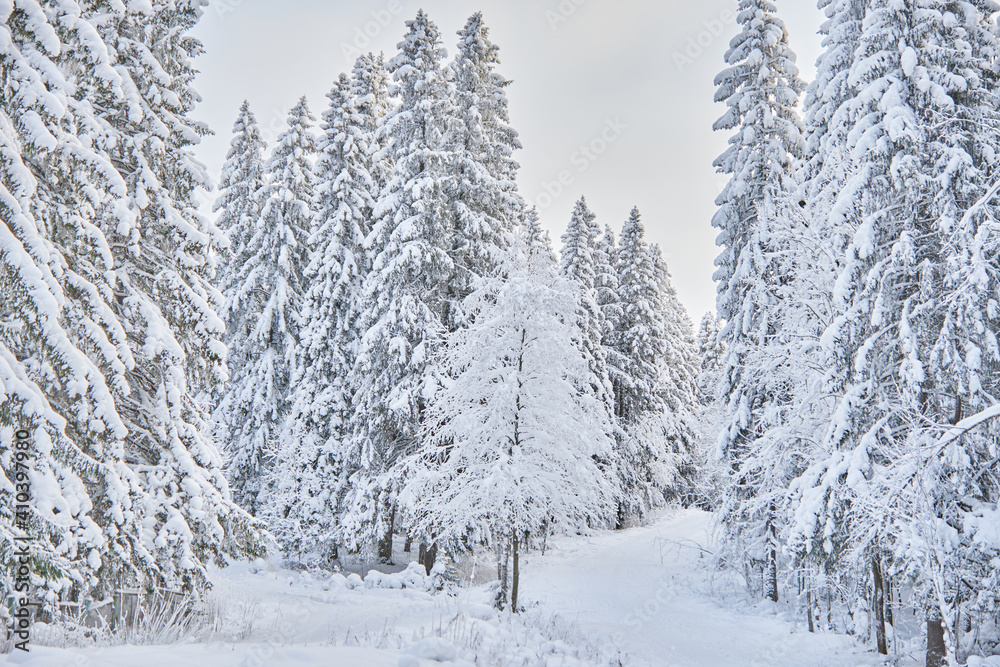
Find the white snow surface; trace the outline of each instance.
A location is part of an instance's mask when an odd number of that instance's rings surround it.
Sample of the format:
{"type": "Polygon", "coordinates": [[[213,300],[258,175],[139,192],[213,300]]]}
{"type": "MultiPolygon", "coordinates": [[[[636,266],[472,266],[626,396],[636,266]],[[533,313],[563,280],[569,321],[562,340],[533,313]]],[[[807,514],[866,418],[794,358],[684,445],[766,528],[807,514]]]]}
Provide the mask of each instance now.
{"type": "Polygon", "coordinates": [[[713,571],[710,550],[712,515],[698,510],[667,511],[648,525],[615,532],[599,532],[589,538],[562,539],[541,558],[536,553],[525,558],[522,579],[525,594],[550,611],[576,622],[585,634],[609,634],[622,653],[631,657],[630,666],[689,667],[850,667],[879,663],[850,637],[831,634],[809,634],[804,622],[790,621],[781,605],[748,602],[743,588],[727,574],[713,571]]]}
{"type": "Polygon", "coordinates": [[[225,603],[227,623],[211,642],[81,649],[32,645],[31,652],[0,656],[0,663],[33,667],[168,667],[188,665],[219,667],[300,667],[304,665],[335,665],[339,667],[414,667],[486,665],[574,666],[613,665],[672,667],[855,667],[878,664],[875,656],[846,636],[808,633],[801,624],[787,619],[783,606],[749,604],[743,592],[725,575],[713,574],[710,556],[699,547],[709,548],[711,515],[697,510],[669,510],[644,527],[550,539],[545,554],[530,552],[522,561],[521,597],[528,609],[516,617],[489,609],[487,585],[459,587],[454,595],[427,592],[414,577],[415,567],[390,577],[371,572],[360,586],[357,578],[288,570],[244,563],[213,571],[214,594],[225,603]],[[405,579],[414,583],[401,588],[389,582],[405,579]]]}

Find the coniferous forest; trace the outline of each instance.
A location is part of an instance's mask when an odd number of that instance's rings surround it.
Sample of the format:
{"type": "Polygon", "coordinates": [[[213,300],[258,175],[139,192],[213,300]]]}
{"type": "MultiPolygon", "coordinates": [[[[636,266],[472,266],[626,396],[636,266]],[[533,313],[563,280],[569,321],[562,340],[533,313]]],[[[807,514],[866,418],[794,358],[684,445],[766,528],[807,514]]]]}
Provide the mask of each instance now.
{"type": "Polygon", "coordinates": [[[171,645],[177,664],[206,664],[220,641],[244,664],[555,665],[695,664],[1000,665],[1000,89],[1000,8],[990,0],[820,0],[822,50],[812,82],[802,81],[779,5],[769,0],[739,0],[733,37],[714,85],[728,147],[710,165],[728,180],[715,204],[717,302],[696,330],[674,287],[663,249],[648,238],[639,208],[600,222],[581,195],[567,220],[546,220],[518,189],[520,136],[512,125],[499,52],[479,11],[451,38],[422,10],[405,22],[394,54],[365,53],[333,80],[322,109],[301,97],[270,146],[248,101],[237,110],[222,174],[209,174],[193,153],[210,128],[196,120],[197,26],[208,0],[0,0],[0,582],[6,653],[28,651],[37,666],[88,656],[113,666],[145,663],[171,645]],[[690,618],[712,628],[689,652],[690,618]]]}

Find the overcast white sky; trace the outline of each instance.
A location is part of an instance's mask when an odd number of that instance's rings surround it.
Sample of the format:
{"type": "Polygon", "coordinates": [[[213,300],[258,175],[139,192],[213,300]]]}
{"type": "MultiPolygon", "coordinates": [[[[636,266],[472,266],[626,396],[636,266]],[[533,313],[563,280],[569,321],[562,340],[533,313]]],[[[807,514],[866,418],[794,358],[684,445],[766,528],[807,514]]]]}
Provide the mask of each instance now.
{"type": "MultiPolygon", "coordinates": [[[[501,73],[514,81],[508,89],[512,122],[524,146],[519,153],[521,194],[539,205],[541,217],[557,246],[575,201],[583,194],[600,221],[619,231],[632,206],[640,207],[649,240],[662,244],[678,293],[696,325],[703,313],[714,308],[713,261],[717,253],[710,221],[716,196],[725,180],[710,166],[729,138],[710,129],[724,107],[713,104],[713,79],[722,67],[724,50],[735,31],[736,0],[450,0],[212,0],[196,32],[207,52],[196,61],[200,73],[196,86],[204,101],[194,114],[215,130],[196,151],[215,181],[225,157],[239,105],[247,98],[269,142],[283,129],[288,109],[304,94],[317,118],[327,105],[325,95],[338,73],[350,70],[358,47],[394,56],[408,20],[422,7],[439,27],[450,56],[455,52],[456,33],[473,11],[482,10],[493,41],[500,46],[501,73]]],[[[776,0],[807,81],[820,48],[817,33],[821,18],[813,0],[776,0]]]]}

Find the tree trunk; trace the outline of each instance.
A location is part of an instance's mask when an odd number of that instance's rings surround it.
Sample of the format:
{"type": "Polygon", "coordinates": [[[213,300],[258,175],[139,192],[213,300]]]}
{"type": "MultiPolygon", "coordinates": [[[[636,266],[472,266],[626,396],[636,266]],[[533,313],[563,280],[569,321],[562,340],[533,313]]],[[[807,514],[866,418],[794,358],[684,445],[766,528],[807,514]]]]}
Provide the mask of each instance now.
{"type": "Polygon", "coordinates": [[[497,559],[497,573],[500,586],[497,599],[497,608],[502,609],[506,606],[508,589],[508,573],[507,569],[508,557],[508,545],[505,540],[498,548],[497,559]]]}
{"type": "Polygon", "coordinates": [[[811,591],[807,590],[806,593],[807,608],[808,630],[811,633],[815,633],[815,630],[813,618],[813,608],[811,591]]]}
{"type": "Polygon", "coordinates": [[[412,535],[408,533],[405,541],[403,549],[404,553],[410,553],[412,544],[412,535]]]}
{"type": "Polygon", "coordinates": [[[875,634],[878,653],[884,655],[888,655],[886,640],[884,587],[879,558],[875,555],[872,559],[873,589],[873,607],[875,626],[875,634]]]}
{"type": "Polygon", "coordinates": [[[773,518],[776,512],[776,509],[772,503],[770,509],[766,529],[768,536],[769,547],[767,552],[766,575],[766,597],[776,603],[779,599],[778,593],[777,572],[777,550],[776,546],[777,540],[776,530],[773,518]]]}
{"type": "Polygon", "coordinates": [[[617,514],[616,521],[615,530],[623,530],[625,527],[625,523],[627,518],[626,515],[623,502],[620,499],[617,504],[617,514]]]}
{"type": "Polygon", "coordinates": [[[382,539],[379,540],[378,547],[378,557],[380,563],[387,564],[392,564],[393,532],[396,509],[395,503],[388,506],[389,512],[388,524],[382,539]]]}
{"type": "Polygon", "coordinates": [[[886,619],[889,625],[895,629],[895,625],[893,613],[894,603],[894,593],[891,579],[886,579],[886,594],[888,602],[886,606],[886,619]]]}
{"type": "Polygon", "coordinates": [[[519,563],[518,540],[517,530],[512,535],[512,574],[511,597],[511,607],[513,612],[517,614],[518,608],[517,604],[519,584],[519,563]]]}
{"type": "Polygon", "coordinates": [[[426,542],[420,541],[418,548],[418,556],[417,560],[418,564],[424,565],[426,556],[427,546],[426,542]]]}
{"type": "Polygon", "coordinates": [[[927,638],[926,667],[946,667],[946,648],[942,618],[939,611],[935,609],[929,612],[927,618],[927,638]]]}
{"type": "Polygon", "coordinates": [[[426,573],[430,575],[436,561],[437,549],[437,542],[433,542],[426,550],[423,563],[426,573]]]}

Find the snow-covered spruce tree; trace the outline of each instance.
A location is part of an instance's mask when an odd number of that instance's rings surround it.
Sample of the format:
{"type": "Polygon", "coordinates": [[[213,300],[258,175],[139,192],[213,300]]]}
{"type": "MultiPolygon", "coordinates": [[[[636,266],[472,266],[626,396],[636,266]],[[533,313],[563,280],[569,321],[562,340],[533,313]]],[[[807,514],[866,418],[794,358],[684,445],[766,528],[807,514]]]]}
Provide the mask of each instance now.
{"type": "MultiPolygon", "coordinates": [[[[236,279],[239,269],[247,262],[246,250],[260,213],[259,192],[264,183],[264,166],[263,153],[266,147],[255,117],[250,110],[248,101],[243,102],[233,128],[233,135],[218,187],[219,195],[212,210],[218,213],[217,225],[226,237],[226,247],[220,248],[215,284],[223,295],[222,316],[226,325],[225,340],[228,368],[242,368],[246,363],[245,351],[248,328],[242,313],[230,309],[238,283],[236,279]]],[[[229,441],[225,419],[227,408],[223,400],[226,396],[226,385],[220,382],[208,401],[211,410],[216,439],[224,444],[229,441]]]]}
{"type": "Polygon", "coordinates": [[[52,604],[56,596],[102,598],[121,586],[201,588],[206,560],[256,547],[246,516],[231,504],[217,451],[193,395],[225,378],[221,320],[216,313],[222,296],[209,285],[214,245],[222,240],[221,232],[195,212],[193,196],[208,180],[189,152],[202,128],[187,117],[192,105],[190,58],[201,46],[186,34],[199,16],[198,3],[178,5],[151,18],[125,5],[99,11],[73,3],[23,3],[3,6],[2,43],[2,200],[4,215],[2,328],[4,441],[18,425],[33,431],[35,458],[30,476],[37,494],[25,526],[34,536],[34,572],[46,587],[45,601],[52,604]],[[146,84],[155,72],[156,89],[146,84]],[[134,28],[143,19],[148,30],[134,28]]]}
{"type": "Polygon", "coordinates": [[[617,339],[622,315],[618,267],[618,246],[613,232],[610,226],[606,224],[604,233],[599,242],[594,254],[595,262],[595,282],[596,302],[601,314],[603,326],[601,340],[609,380],[612,386],[612,392],[626,380],[621,377],[625,363],[618,358],[619,350],[617,339]]]}
{"type": "Polygon", "coordinates": [[[547,231],[541,227],[536,206],[532,208],[524,212],[523,217],[522,224],[527,240],[528,245],[532,248],[534,252],[540,252],[547,253],[552,260],[558,263],[551,239],[547,231]]]}
{"type": "Polygon", "coordinates": [[[241,336],[245,335],[241,366],[234,367],[231,382],[223,400],[224,418],[229,434],[227,449],[231,458],[227,471],[235,499],[253,515],[272,514],[262,493],[270,463],[279,451],[281,430],[290,410],[292,376],[299,337],[299,313],[303,296],[314,177],[311,162],[315,149],[315,140],[311,133],[314,120],[303,97],[289,113],[287,129],[280,135],[266,166],[266,184],[260,191],[260,213],[246,242],[245,261],[235,276],[229,308],[235,315],[241,336]]]}
{"type": "Polygon", "coordinates": [[[353,406],[348,376],[355,362],[358,337],[357,316],[362,305],[360,291],[369,267],[363,241],[369,232],[378,189],[370,170],[377,125],[386,108],[386,77],[376,75],[380,66],[370,55],[357,60],[352,78],[342,74],[328,95],[329,107],[323,114],[323,130],[316,170],[315,211],[310,239],[311,259],[305,273],[309,285],[302,308],[300,345],[293,386],[292,414],[281,455],[281,465],[275,469],[274,501],[288,549],[296,551],[311,548],[330,558],[337,555],[338,517],[347,488],[347,478],[359,464],[350,429],[353,406]]]}
{"type": "Polygon", "coordinates": [[[821,27],[823,51],[816,61],[816,75],[805,91],[803,103],[806,142],[805,179],[808,197],[806,202],[815,208],[822,201],[824,205],[819,214],[828,214],[830,202],[821,193],[832,184],[836,192],[848,174],[843,161],[846,134],[851,128],[842,123],[838,115],[845,102],[853,96],[854,89],[850,80],[850,72],[862,30],[862,25],[869,0],[819,0],[818,6],[826,18],[821,27]]]}
{"type": "Polygon", "coordinates": [[[585,198],[581,197],[575,204],[567,229],[561,238],[563,244],[560,254],[562,276],[578,283],[581,293],[580,312],[577,319],[580,332],[579,344],[589,361],[595,380],[591,391],[598,400],[607,405],[610,414],[613,403],[613,389],[610,382],[602,342],[605,325],[601,309],[597,302],[597,261],[601,246],[601,228],[596,222],[596,217],[587,206],[585,198]]]}
{"type": "Polygon", "coordinates": [[[133,560],[129,542],[116,539],[116,531],[139,531],[140,525],[120,511],[142,503],[139,479],[122,461],[122,443],[128,432],[115,401],[127,387],[124,370],[134,363],[125,332],[107,297],[115,258],[101,227],[103,214],[125,196],[125,183],[101,150],[87,150],[80,138],[62,127],[79,125],[85,133],[108,133],[105,124],[72,95],[75,82],[66,72],[82,59],[111,68],[102,43],[79,44],[76,30],[94,30],[83,18],[67,22],[64,29],[47,19],[48,2],[0,6],[0,209],[0,360],[0,448],[13,453],[15,430],[30,432],[29,479],[35,490],[30,514],[14,516],[16,483],[25,483],[12,456],[4,456],[0,474],[0,591],[14,591],[16,536],[31,535],[32,575],[42,582],[35,594],[49,605],[60,595],[91,594],[101,574],[136,566],[156,570],[139,558],[133,560]]]}
{"type": "Polygon", "coordinates": [[[362,336],[351,381],[356,393],[352,432],[360,452],[360,468],[352,477],[352,499],[342,522],[348,547],[378,552],[380,559],[389,560],[399,481],[394,463],[415,447],[426,404],[442,379],[434,355],[448,322],[452,320],[454,264],[450,255],[455,231],[450,194],[454,189],[453,123],[456,116],[453,87],[441,66],[446,55],[436,26],[422,10],[408,24],[409,31],[389,65],[398,90],[398,105],[389,111],[382,125],[383,157],[394,162],[394,168],[375,205],[373,228],[365,242],[373,263],[362,289],[363,308],[358,321],[362,336]]]}
{"type": "Polygon", "coordinates": [[[719,381],[718,375],[721,370],[725,346],[719,341],[719,333],[721,329],[721,321],[711,312],[706,312],[701,319],[696,337],[697,350],[700,371],[699,382],[700,399],[704,403],[709,403],[714,400],[719,381]]]}
{"type": "Polygon", "coordinates": [[[770,0],[741,0],[738,13],[740,32],[731,42],[725,58],[728,66],[716,79],[716,101],[725,102],[729,110],[713,125],[715,130],[734,130],[727,149],[714,163],[720,173],[732,176],[716,202],[720,208],[711,222],[720,232],[717,243],[722,246],[715,275],[718,284],[717,311],[725,323],[721,335],[726,351],[720,394],[725,404],[726,420],[718,446],[718,456],[729,461],[733,469],[732,485],[720,519],[732,539],[744,536],[760,547],[758,554],[742,547],[741,540],[731,539],[727,542],[763,564],[767,571],[766,595],[777,600],[777,511],[767,506],[762,515],[746,516],[739,504],[760,493],[753,476],[741,471],[741,462],[752,450],[755,442],[771,425],[764,419],[771,414],[768,405],[788,401],[788,397],[765,388],[766,374],[755,369],[756,352],[776,335],[776,315],[780,307],[776,290],[786,278],[778,261],[787,241],[775,232],[774,219],[783,215],[787,192],[793,190],[793,159],[802,149],[801,125],[795,106],[804,84],[798,79],[795,57],[788,44],[786,30],[770,0]]]}
{"type": "MultiPolygon", "coordinates": [[[[471,291],[476,279],[495,274],[512,242],[512,236],[525,205],[517,190],[516,177],[519,166],[512,156],[520,146],[517,134],[509,125],[508,105],[504,90],[510,82],[494,70],[499,63],[498,47],[490,41],[481,13],[477,12],[471,16],[459,34],[458,52],[448,71],[455,87],[457,117],[460,122],[454,129],[455,137],[453,141],[455,176],[451,197],[454,208],[455,228],[452,251],[455,275],[452,281],[453,300],[459,303],[471,291]]],[[[452,308],[445,325],[452,331],[464,320],[460,308],[452,308]]]]}
{"type": "MultiPolygon", "coordinates": [[[[825,438],[826,457],[818,459],[797,484],[797,520],[792,538],[800,548],[835,558],[862,577],[873,569],[889,567],[912,576],[927,608],[929,637],[941,638],[941,619],[952,625],[958,600],[979,595],[980,583],[996,577],[988,563],[997,549],[995,540],[982,540],[980,517],[997,504],[992,424],[936,447],[927,444],[943,425],[993,404],[996,391],[996,269],[986,257],[996,247],[995,196],[997,146],[995,96],[997,44],[991,32],[992,3],[895,3],[872,1],[850,76],[856,92],[843,117],[857,129],[847,135],[854,182],[850,199],[838,203],[852,237],[833,292],[836,316],[823,338],[829,367],[828,388],[838,402],[825,438]],[[959,562],[976,563],[977,576],[960,576],[959,562]],[[953,531],[946,544],[938,540],[939,530],[953,531]],[[885,480],[898,480],[888,496],[885,480]],[[934,532],[919,527],[930,517],[934,532]]],[[[929,640],[928,664],[939,664],[946,648],[929,640]]]]}
{"type": "Polygon", "coordinates": [[[233,368],[242,367],[246,362],[244,350],[248,329],[245,314],[233,308],[239,270],[248,260],[247,249],[259,219],[260,209],[259,192],[264,184],[264,143],[255,117],[251,111],[248,102],[244,101],[233,127],[233,135],[218,187],[219,193],[214,209],[218,214],[217,225],[227,237],[228,247],[224,252],[216,282],[225,300],[224,316],[226,328],[227,363],[233,368]]]}
{"type": "MultiPolygon", "coordinates": [[[[501,547],[501,571],[510,571],[510,608],[518,610],[519,549],[530,536],[555,528],[562,531],[607,523],[613,514],[616,491],[593,457],[610,455],[612,444],[605,406],[579,388],[593,381],[589,362],[577,343],[575,325],[580,299],[577,284],[560,277],[548,253],[522,236],[503,267],[503,276],[483,280],[466,301],[472,324],[450,335],[442,356],[451,379],[433,400],[428,411],[422,450],[407,463],[414,471],[405,491],[421,531],[457,548],[473,543],[501,547]],[[512,568],[504,567],[509,556],[512,568]]],[[[505,607],[509,581],[502,575],[498,604],[505,607]]]]}
{"type": "Polygon", "coordinates": [[[667,459],[673,463],[673,480],[664,486],[665,494],[673,498],[688,497],[692,489],[694,471],[693,462],[693,448],[697,418],[695,410],[699,404],[698,395],[699,358],[692,323],[672,284],[666,262],[658,245],[649,245],[659,295],[659,305],[663,322],[663,354],[659,360],[659,378],[657,386],[664,408],[654,423],[654,433],[663,441],[667,459]]]}
{"type": "Polygon", "coordinates": [[[612,342],[618,380],[614,388],[615,415],[619,427],[615,460],[622,492],[619,508],[619,526],[629,516],[640,515],[648,508],[662,503],[675,484],[677,469],[666,439],[667,404],[663,384],[663,364],[668,353],[660,277],[650,247],[644,240],[644,231],[638,210],[633,209],[622,230],[616,261],[620,314],[612,342]]]}

